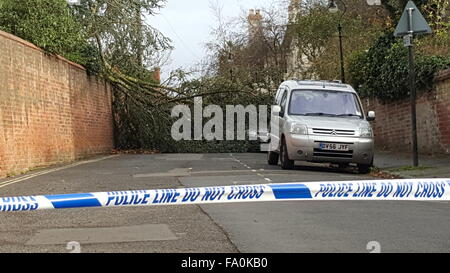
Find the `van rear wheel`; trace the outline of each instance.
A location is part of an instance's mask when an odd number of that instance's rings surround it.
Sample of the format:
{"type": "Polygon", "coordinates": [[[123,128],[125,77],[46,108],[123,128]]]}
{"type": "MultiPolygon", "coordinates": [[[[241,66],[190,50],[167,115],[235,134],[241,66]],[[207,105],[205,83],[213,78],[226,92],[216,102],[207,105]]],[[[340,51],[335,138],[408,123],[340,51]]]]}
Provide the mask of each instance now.
{"type": "Polygon", "coordinates": [[[372,164],[359,164],[357,165],[358,169],[358,173],[362,174],[366,174],[370,173],[372,166],[372,164]]]}
{"type": "Polygon", "coordinates": [[[280,152],[280,158],[281,168],[284,169],[293,169],[295,164],[294,160],[290,160],[288,156],[287,147],[286,143],[284,139],[282,139],[282,142],[280,152]]]}

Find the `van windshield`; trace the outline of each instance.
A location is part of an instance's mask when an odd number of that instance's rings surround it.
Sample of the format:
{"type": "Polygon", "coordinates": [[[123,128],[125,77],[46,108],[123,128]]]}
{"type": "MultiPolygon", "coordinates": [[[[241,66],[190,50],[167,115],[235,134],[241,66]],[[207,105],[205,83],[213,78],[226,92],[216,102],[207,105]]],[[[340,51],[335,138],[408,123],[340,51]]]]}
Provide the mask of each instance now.
{"type": "Polygon", "coordinates": [[[355,93],[327,90],[294,90],[292,93],[289,108],[289,114],[294,115],[324,116],[345,117],[354,117],[363,118],[362,111],[355,93]]]}

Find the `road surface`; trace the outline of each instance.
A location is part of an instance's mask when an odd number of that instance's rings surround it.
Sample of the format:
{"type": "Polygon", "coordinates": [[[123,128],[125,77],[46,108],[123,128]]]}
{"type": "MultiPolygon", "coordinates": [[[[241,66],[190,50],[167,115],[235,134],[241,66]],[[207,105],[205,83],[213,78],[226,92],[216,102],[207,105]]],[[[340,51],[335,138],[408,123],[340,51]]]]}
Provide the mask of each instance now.
{"type": "MultiPolygon", "coordinates": [[[[380,252],[450,252],[450,215],[448,202],[382,201],[299,201],[293,202],[192,205],[130,208],[93,208],[24,212],[0,212],[0,252],[202,252],[357,252],[368,253],[374,244],[380,252]]],[[[321,166],[301,165],[290,171],[281,170],[279,166],[267,166],[265,153],[233,154],[178,154],[124,155],[110,156],[61,167],[35,171],[18,177],[0,180],[0,196],[14,196],[166,188],[313,181],[328,181],[373,179],[369,176],[321,166]]]]}

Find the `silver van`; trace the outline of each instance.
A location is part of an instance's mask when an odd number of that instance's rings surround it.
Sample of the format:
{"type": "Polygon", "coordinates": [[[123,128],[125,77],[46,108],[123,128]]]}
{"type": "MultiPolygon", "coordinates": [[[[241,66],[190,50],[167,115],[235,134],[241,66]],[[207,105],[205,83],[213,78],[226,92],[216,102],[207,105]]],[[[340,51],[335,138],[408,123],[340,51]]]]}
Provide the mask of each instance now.
{"type": "Polygon", "coordinates": [[[305,81],[292,80],[281,83],[275,98],[275,105],[272,112],[277,116],[272,117],[268,158],[268,164],[277,165],[279,160],[283,169],[293,169],[295,161],[321,162],[338,164],[342,169],[353,163],[356,164],[360,173],[368,173],[373,164],[374,150],[373,132],[369,121],[375,120],[375,114],[372,110],[366,115],[363,110],[360,99],[355,91],[350,85],[326,81],[305,81]],[[274,126],[278,126],[279,130],[273,130],[274,126]]]}

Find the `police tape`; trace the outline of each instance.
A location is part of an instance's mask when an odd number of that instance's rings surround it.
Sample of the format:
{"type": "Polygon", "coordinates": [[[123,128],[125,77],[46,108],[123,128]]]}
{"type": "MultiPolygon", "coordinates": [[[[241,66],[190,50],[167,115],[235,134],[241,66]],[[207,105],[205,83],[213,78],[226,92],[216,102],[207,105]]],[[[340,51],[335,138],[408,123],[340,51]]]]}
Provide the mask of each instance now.
{"type": "Polygon", "coordinates": [[[241,185],[167,189],[139,190],[53,195],[10,197],[0,197],[0,211],[26,211],[52,209],[98,207],[143,206],[222,203],[310,200],[403,200],[426,201],[450,201],[450,178],[440,179],[413,179],[391,180],[376,180],[319,182],[241,185]]]}

